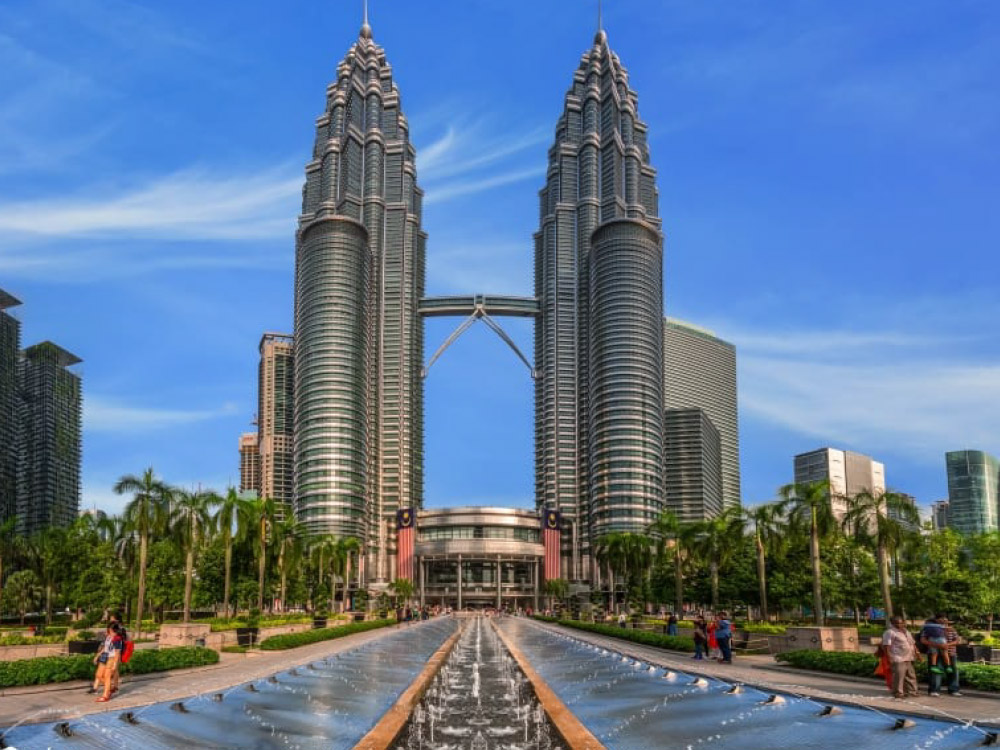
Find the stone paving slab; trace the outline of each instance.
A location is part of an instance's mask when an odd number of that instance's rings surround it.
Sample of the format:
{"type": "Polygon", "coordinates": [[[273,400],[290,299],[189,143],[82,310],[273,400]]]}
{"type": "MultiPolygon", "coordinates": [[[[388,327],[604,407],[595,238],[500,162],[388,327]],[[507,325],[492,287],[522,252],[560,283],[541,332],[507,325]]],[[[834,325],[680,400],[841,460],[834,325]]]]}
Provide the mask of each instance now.
{"type": "Polygon", "coordinates": [[[707,660],[695,660],[688,654],[675,652],[552,624],[531,621],[535,626],[606,648],[660,666],[734,682],[740,682],[774,690],[828,701],[929,718],[967,722],[993,727],[1000,727],[1000,698],[979,692],[956,697],[945,695],[936,699],[926,695],[904,700],[893,699],[882,683],[874,680],[865,685],[859,678],[843,677],[805,670],[793,670],[777,666],[771,656],[734,656],[735,663],[730,665],[720,664],[707,660]]]}
{"type": "Polygon", "coordinates": [[[422,627],[426,622],[391,626],[283,651],[257,652],[253,655],[223,654],[218,665],[123,678],[119,695],[105,703],[95,703],[95,696],[85,693],[90,683],[80,681],[5,690],[0,701],[0,728],[20,723],[40,723],[106,712],[118,712],[165,701],[182,700],[202,693],[219,692],[239,684],[264,678],[274,673],[321,659],[334,654],[350,650],[401,629],[422,627]]]}

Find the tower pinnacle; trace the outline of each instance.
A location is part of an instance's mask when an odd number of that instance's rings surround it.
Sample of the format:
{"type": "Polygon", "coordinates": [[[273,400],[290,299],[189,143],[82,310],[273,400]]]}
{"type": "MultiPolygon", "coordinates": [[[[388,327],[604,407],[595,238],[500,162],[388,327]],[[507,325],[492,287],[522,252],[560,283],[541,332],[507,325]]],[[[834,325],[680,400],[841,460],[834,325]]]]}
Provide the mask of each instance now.
{"type": "Polygon", "coordinates": [[[598,45],[607,39],[603,27],[602,0],[598,0],[597,26],[597,30],[594,41],[595,45],[598,45]]]}
{"type": "Polygon", "coordinates": [[[363,0],[363,20],[360,32],[360,35],[364,38],[372,38],[372,32],[368,18],[368,0],[363,0]]]}

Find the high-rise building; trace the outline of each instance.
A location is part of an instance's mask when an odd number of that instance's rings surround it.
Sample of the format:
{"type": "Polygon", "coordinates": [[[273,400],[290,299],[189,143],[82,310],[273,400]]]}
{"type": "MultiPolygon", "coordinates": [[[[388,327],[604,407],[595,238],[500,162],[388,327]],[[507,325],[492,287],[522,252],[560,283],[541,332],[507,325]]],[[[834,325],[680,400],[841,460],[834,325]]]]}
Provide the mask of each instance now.
{"type": "MultiPolygon", "coordinates": [[[[889,507],[886,514],[889,519],[896,521],[905,529],[911,532],[917,532],[920,528],[920,521],[913,521],[911,515],[907,514],[897,507],[889,507]]],[[[915,497],[905,493],[896,493],[903,504],[909,507],[913,515],[919,518],[919,510],[915,497]]]]}
{"type": "Polygon", "coordinates": [[[948,526],[961,533],[968,534],[997,530],[1000,517],[1000,461],[994,456],[979,450],[963,450],[946,453],[946,464],[949,496],[948,505],[948,526]]]}
{"type": "Polygon", "coordinates": [[[861,492],[884,493],[886,489],[884,465],[868,456],[850,451],[827,447],[794,456],[794,482],[799,485],[820,481],[829,481],[833,511],[836,518],[842,519],[847,511],[847,498],[854,496],[861,492]]]}
{"type": "Polygon", "coordinates": [[[683,522],[701,521],[718,516],[723,510],[722,479],[722,450],[720,433],[701,408],[667,409],[664,414],[665,446],[665,505],[683,522]]]}
{"type": "Polygon", "coordinates": [[[697,408],[702,409],[719,432],[722,452],[722,488],[723,508],[740,507],[741,501],[736,355],[735,345],[718,338],[712,331],[672,318],[667,318],[664,323],[663,343],[664,357],[664,403],[666,409],[682,409],[697,408]]]}
{"type": "Polygon", "coordinates": [[[383,49],[375,43],[366,18],[358,38],[338,67],[336,80],[328,87],[324,113],[318,118],[312,158],[308,165],[296,241],[295,322],[295,504],[297,516],[308,531],[358,537],[373,554],[369,575],[378,582],[389,579],[394,561],[396,512],[401,508],[419,508],[422,503],[422,381],[423,330],[417,307],[424,292],[425,235],[421,229],[422,191],[417,187],[415,157],[397,88],[383,49]]]}
{"type": "Polygon", "coordinates": [[[19,436],[17,371],[20,348],[20,321],[5,311],[21,303],[11,295],[0,289],[0,524],[16,513],[16,488],[19,436]]]}
{"type": "Polygon", "coordinates": [[[939,500],[931,504],[931,520],[934,530],[941,530],[950,527],[949,516],[949,500],[939,500]]]}
{"type": "Polygon", "coordinates": [[[540,227],[535,237],[535,292],[541,311],[535,327],[536,409],[536,502],[539,509],[560,511],[563,526],[561,576],[573,581],[591,577],[590,543],[610,531],[642,531],[663,509],[662,289],[662,237],[654,170],[650,162],[646,124],[639,118],[636,93],[630,89],[627,72],[611,49],[603,29],[582,57],[565,98],[549,157],[546,186],[540,191],[540,227]]]}
{"type": "Polygon", "coordinates": [[[248,432],[240,435],[239,440],[240,472],[240,492],[253,492],[260,496],[266,496],[261,494],[261,457],[258,445],[258,432],[248,432]]]}
{"type": "Polygon", "coordinates": [[[293,451],[294,431],[294,354],[293,337],[287,334],[264,333],[259,346],[260,358],[258,373],[258,442],[260,465],[260,481],[258,489],[261,496],[271,498],[281,503],[292,504],[294,499],[294,455],[293,451]]]}
{"type": "Polygon", "coordinates": [[[50,526],[68,526],[77,518],[80,499],[82,394],[80,377],[68,368],[81,362],[79,358],[51,342],[42,342],[23,351],[18,368],[19,373],[21,438],[19,452],[16,513],[18,518],[16,527],[19,533],[29,535],[50,526]]]}

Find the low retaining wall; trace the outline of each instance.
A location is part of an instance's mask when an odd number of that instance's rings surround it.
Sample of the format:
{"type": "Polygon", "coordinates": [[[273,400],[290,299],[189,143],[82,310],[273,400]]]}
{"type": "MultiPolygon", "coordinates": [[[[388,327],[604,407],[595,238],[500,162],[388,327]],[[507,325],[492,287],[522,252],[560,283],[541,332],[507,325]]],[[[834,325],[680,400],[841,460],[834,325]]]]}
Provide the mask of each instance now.
{"type": "MultiPolygon", "coordinates": [[[[204,638],[204,645],[217,651],[221,651],[225,646],[237,646],[237,630],[230,630],[215,632],[211,632],[209,626],[205,625],[206,633],[197,637],[204,638]]],[[[258,644],[266,638],[277,635],[302,632],[312,629],[312,623],[298,623],[286,625],[260,628],[257,638],[258,644]]],[[[161,646],[174,645],[178,644],[168,644],[164,638],[164,629],[175,626],[163,626],[161,630],[160,641],[161,646]]],[[[347,622],[347,620],[330,623],[328,627],[336,627],[347,622]]],[[[182,645],[194,645],[194,643],[186,643],[182,645]]]]}
{"type": "Polygon", "coordinates": [[[34,645],[6,646],[0,648],[0,661],[12,661],[42,657],[59,656],[68,654],[68,648],[65,642],[60,643],[54,643],[34,645]]]}

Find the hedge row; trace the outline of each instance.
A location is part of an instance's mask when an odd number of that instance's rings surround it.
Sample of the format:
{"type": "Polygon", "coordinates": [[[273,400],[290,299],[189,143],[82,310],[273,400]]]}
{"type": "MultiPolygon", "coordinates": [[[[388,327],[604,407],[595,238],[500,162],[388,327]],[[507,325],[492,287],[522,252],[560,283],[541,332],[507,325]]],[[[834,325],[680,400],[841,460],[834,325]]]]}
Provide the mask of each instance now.
{"type": "MultiPolygon", "coordinates": [[[[77,680],[90,680],[94,674],[93,657],[88,655],[73,655],[35,658],[0,663],[0,688],[44,684],[77,680]]],[[[165,649],[136,651],[128,664],[122,665],[122,674],[143,674],[181,668],[202,666],[218,663],[219,654],[212,649],[193,647],[182,647],[165,649]]]]}
{"type": "Polygon", "coordinates": [[[645,645],[677,651],[694,652],[694,642],[692,638],[677,636],[670,636],[643,630],[624,629],[616,626],[599,624],[570,620],[561,620],[550,617],[536,616],[536,619],[548,622],[554,622],[567,627],[622,639],[645,645]]]}
{"type": "MultiPolygon", "coordinates": [[[[874,655],[852,652],[830,652],[810,650],[800,650],[777,654],[776,659],[794,667],[854,676],[881,678],[874,675],[877,660],[874,655]]],[[[964,663],[959,663],[959,671],[963,686],[986,691],[1000,692],[1000,666],[964,663]]],[[[927,680],[927,663],[923,661],[915,664],[918,679],[927,680]]]]}
{"type": "Polygon", "coordinates": [[[65,641],[65,635],[24,636],[20,635],[9,635],[0,637],[0,647],[9,646],[37,645],[61,643],[65,641]]]}
{"type": "Polygon", "coordinates": [[[317,629],[294,633],[276,635],[265,639],[260,644],[261,650],[283,650],[338,638],[357,633],[397,624],[395,620],[381,619],[347,624],[339,627],[317,629]]]}

